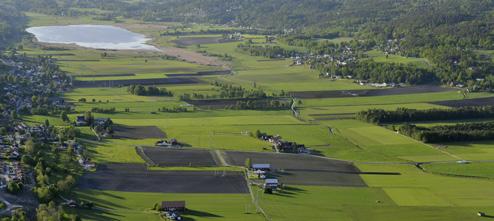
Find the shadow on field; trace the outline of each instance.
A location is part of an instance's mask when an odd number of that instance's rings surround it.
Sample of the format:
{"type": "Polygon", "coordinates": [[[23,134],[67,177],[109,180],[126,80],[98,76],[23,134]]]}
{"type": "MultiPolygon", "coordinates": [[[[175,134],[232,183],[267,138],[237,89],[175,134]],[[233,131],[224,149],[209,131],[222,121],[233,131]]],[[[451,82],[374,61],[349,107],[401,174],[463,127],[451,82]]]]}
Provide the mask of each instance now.
{"type": "Polygon", "coordinates": [[[289,197],[291,198],[300,193],[302,193],[306,192],[306,190],[299,188],[291,186],[284,186],[282,189],[274,193],[277,195],[284,197],[289,197]]]}
{"type": "MultiPolygon", "coordinates": [[[[222,216],[206,212],[202,211],[195,210],[189,209],[187,209],[185,213],[186,216],[190,216],[189,215],[198,217],[202,217],[217,218],[221,218],[222,216]]],[[[192,220],[194,219],[189,219],[192,220]]],[[[186,220],[188,220],[187,218],[186,220]]]]}
{"type": "Polygon", "coordinates": [[[78,197],[86,201],[94,202],[94,208],[91,210],[79,210],[79,215],[85,220],[98,220],[105,221],[110,220],[108,221],[121,220],[117,218],[111,218],[114,217],[122,217],[122,215],[117,214],[111,211],[117,208],[124,209],[128,208],[113,203],[107,200],[102,199],[99,197],[103,196],[108,198],[112,198],[121,200],[125,199],[123,197],[112,194],[105,192],[91,192],[87,193],[78,193],[78,197]]]}

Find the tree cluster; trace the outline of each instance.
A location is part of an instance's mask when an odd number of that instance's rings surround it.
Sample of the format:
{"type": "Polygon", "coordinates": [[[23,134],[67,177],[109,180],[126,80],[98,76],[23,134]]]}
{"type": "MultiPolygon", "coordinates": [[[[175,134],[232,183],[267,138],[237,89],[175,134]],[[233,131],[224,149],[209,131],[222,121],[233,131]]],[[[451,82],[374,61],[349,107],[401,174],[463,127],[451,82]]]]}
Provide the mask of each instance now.
{"type": "Polygon", "coordinates": [[[405,135],[409,136],[413,138],[427,143],[450,142],[474,141],[485,140],[490,140],[494,139],[494,123],[490,122],[485,122],[483,123],[471,123],[450,125],[436,126],[430,128],[407,124],[399,127],[399,132],[405,135]]]}
{"type": "Polygon", "coordinates": [[[381,109],[371,109],[359,112],[355,115],[357,119],[376,124],[387,124],[407,122],[426,121],[455,120],[478,119],[494,118],[494,106],[476,106],[472,107],[463,107],[451,109],[434,109],[420,110],[403,108],[399,108],[394,111],[389,111],[381,109]]]}
{"type": "Polygon", "coordinates": [[[141,96],[173,96],[173,93],[169,91],[165,88],[160,88],[153,86],[134,85],[130,85],[127,90],[129,93],[134,95],[141,96]]]}

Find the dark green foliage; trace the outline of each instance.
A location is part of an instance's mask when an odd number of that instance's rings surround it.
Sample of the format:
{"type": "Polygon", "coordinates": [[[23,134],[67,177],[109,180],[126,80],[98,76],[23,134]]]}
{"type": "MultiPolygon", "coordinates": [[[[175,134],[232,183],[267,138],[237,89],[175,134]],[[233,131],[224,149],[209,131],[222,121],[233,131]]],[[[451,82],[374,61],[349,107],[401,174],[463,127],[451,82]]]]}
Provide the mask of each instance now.
{"type": "Polygon", "coordinates": [[[399,108],[394,111],[388,111],[381,109],[371,109],[357,113],[356,118],[365,121],[372,123],[381,124],[398,123],[405,122],[428,121],[453,120],[478,119],[494,118],[494,106],[480,106],[478,107],[464,107],[452,109],[437,109],[419,110],[403,108],[399,108]]]}
{"type": "Polygon", "coordinates": [[[16,182],[12,181],[14,182],[9,182],[7,185],[7,191],[12,194],[17,194],[22,191],[22,183],[18,182],[16,182]]]}
{"type": "Polygon", "coordinates": [[[244,88],[241,86],[236,86],[219,82],[214,82],[213,84],[214,86],[219,87],[219,98],[258,98],[262,99],[268,97],[266,93],[262,90],[258,89],[254,89],[248,90],[244,88]]]}
{"type": "Polygon", "coordinates": [[[264,100],[243,100],[237,101],[235,105],[228,108],[234,109],[247,110],[287,110],[291,107],[291,102],[289,101],[275,100],[266,99],[264,100]]]}
{"type": "Polygon", "coordinates": [[[25,16],[20,13],[18,9],[13,6],[10,1],[4,2],[6,1],[0,1],[0,50],[8,46],[14,42],[19,40],[22,36],[22,33],[25,27],[27,20],[25,16]]]}
{"type": "Polygon", "coordinates": [[[130,85],[127,90],[130,93],[134,95],[141,96],[173,96],[172,92],[166,90],[166,88],[160,88],[152,86],[134,85],[130,85]]]}
{"type": "Polygon", "coordinates": [[[116,113],[116,109],[115,107],[109,108],[105,108],[93,107],[92,109],[91,107],[91,112],[95,113],[99,113],[112,114],[116,113]]]}
{"type": "Polygon", "coordinates": [[[241,50],[248,53],[252,56],[261,56],[269,58],[288,58],[297,56],[302,53],[295,50],[290,50],[283,48],[279,46],[271,46],[267,45],[265,46],[261,46],[249,44],[239,44],[238,47],[241,50]]]}
{"type": "Polygon", "coordinates": [[[159,108],[158,111],[163,112],[172,113],[176,113],[189,112],[188,108],[184,107],[172,107],[174,108],[162,107],[164,108],[159,108]]]}
{"type": "Polygon", "coordinates": [[[448,142],[476,141],[481,140],[490,140],[494,139],[494,123],[489,122],[487,123],[472,123],[451,125],[441,126],[437,126],[429,128],[423,127],[419,127],[415,125],[404,125],[399,128],[399,132],[415,139],[420,140],[427,143],[448,142]]]}
{"type": "Polygon", "coordinates": [[[431,71],[411,65],[407,65],[391,63],[378,63],[370,61],[364,61],[344,66],[340,66],[335,63],[323,67],[321,71],[327,75],[345,76],[349,75],[356,79],[363,80],[368,80],[375,83],[398,83],[421,84],[437,82],[437,77],[431,71]]]}

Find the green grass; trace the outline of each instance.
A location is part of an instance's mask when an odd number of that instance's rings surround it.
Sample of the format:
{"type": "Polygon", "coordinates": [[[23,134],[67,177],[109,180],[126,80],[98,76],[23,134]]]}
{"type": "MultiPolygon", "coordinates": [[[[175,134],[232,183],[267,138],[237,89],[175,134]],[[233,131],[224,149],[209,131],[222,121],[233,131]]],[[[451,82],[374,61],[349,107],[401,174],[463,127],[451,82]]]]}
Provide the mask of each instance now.
{"type": "MultiPolygon", "coordinates": [[[[384,164],[380,165],[362,164],[357,165],[362,171],[373,172],[397,172],[401,175],[390,175],[386,176],[372,175],[360,175],[370,187],[382,188],[386,191],[393,201],[404,206],[434,206],[465,207],[475,207],[479,208],[488,207],[494,207],[494,205],[489,198],[494,195],[494,190],[488,187],[494,184],[493,180],[486,180],[445,176],[426,173],[418,169],[413,165],[388,165],[384,164]]],[[[472,208],[472,215],[476,210],[472,208]]],[[[445,217],[440,220],[447,220],[445,217]]]]}
{"type": "MultiPolygon", "coordinates": [[[[440,150],[381,127],[354,120],[325,120],[323,114],[353,113],[371,108],[395,109],[401,107],[421,109],[438,108],[448,108],[428,103],[436,101],[464,99],[462,95],[454,91],[435,93],[366,97],[315,99],[306,99],[299,105],[304,121],[296,119],[287,111],[213,110],[202,109],[186,113],[154,113],[161,107],[186,106],[177,98],[183,93],[217,94],[217,89],[206,83],[194,85],[169,85],[163,86],[174,93],[175,97],[149,97],[129,95],[124,88],[92,88],[76,89],[64,95],[68,101],[74,103],[76,113],[69,115],[72,120],[77,115],[94,107],[118,109],[116,114],[95,114],[96,117],[111,117],[114,123],[133,126],[156,126],[163,130],[167,135],[193,147],[212,149],[253,151],[271,151],[270,144],[252,137],[250,133],[260,130],[306,146],[327,157],[354,161],[361,171],[370,173],[360,175],[369,187],[289,186],[280,194],[264,194],[256,188],[254,193],[263,209],[271,220],[295,221],[302,220],[375,221],[398,220],[414,221],[459,220],[484,220],[474,215],[478,211],[493,211],[494,180],[444,176],[423,172],[412,165],[396,164],[392,162],[455,161],[451,154],[467,160],[492,160],[494,155],[494,142],[453,143],[440,150]],[[400,175],[381,175],[371,172],[394,172],[400,175]],[[86,103],[77,102],[82,98],[86,98],[86,103]],[[130,108],[130,113],[124,112],[124,108],[130,108]]],[[[77,190],[77,195],[82,199],[95,202],[97,207],[90,211],[82,210],[78,211],[85,220],[159,220],[158,215],[150,209],[154,204],[164,200],[187,200],[187,207],[195,213],[188,216],[189,220],[241,220],[250,221],[265,220],[256,210],[248,194],[179,194],[141,193],[89,190],[77,190]]],[[[100,51],[87,49],[50,50],[44,51],[35,46],[27,45],[23,51],[29,55],[52,55],[58,59],[63,70],[79,75],[78,80],[100,80],[165,77],[164,73],[185,73],[216,69],[211,67],[164,59],[152,52],[110,52],[110,56],[103,58],[100,51]],[[134,73],[136,76],[83,77],[94,74],[122,74],[134,73]]],[[[234,71],[234,75],[206,77],[206,81],[217,80],[250,88],[257,87],[269,92],[366,89],[371,87],[357,85],[350,80],[332,81],[318,78],[318,73],[305,66],[290,66],[291,60],[271,60],[261,57],[254,57],[236,50],[237,43],[201,45],[201,49],[216,54],[227,54],[234,57],[231,65],[234,71]]],[[[137,145],[152,146],[157,139],[105,139],[98,143],[88,127],[80,127],[82,143],[87,146],[91,159],[97,163],[144,163],[134,150],[137,145]]],[[[95,21],[88,17],[64,18],[30,13],[31,25],[76,24],[86,23],[119,25],[154,38],[153,43],[163,46],[173,45],[171,36],[158,36],[165,26],[177,26],[177,23],[153,23],[143,24],[139,21],[124,19],[119,23],[95,21]]],[[[492,163],[473,163],[468,165],[446,164],[425,165],[431,172],[492,177],[494,167],[492,163]]],[[[428,60],[391,55],[387,59],[382,52],[372,51],[368,53],[375,61],[418,65],[428,68],[428,60]]],[[[43,123],[46,118],[54,125],[67,125],[57,117],[28,116],[23,118],[30,124],[43,123]]],[[[190,168],[178,167],[154,168],[151,170],[240,170],[236,167],[190,168]]],[[[185,30],[191,31],[219,27],[200,24],[190,24],[185,30]]],[[[469,98],[493,96],[488,93],[471,93],[469,98]]],[[[263,42],[264,36],[245,35],[256,42],[263,42]]],[[[188,50],[198,50],[194,45],[188,50]]],[[[334,39],[340,41],[349,39],[334,39]]],[[[434,122],[442,124],[449,122],[434,122]]]]}
{"type": "MultiPolygon", "coordinates": [[[[241,85],[250,89],[255,82],[256,86],[269,91],[280,92],[281,90],[288,91],[299,91],[330,90],[353,89],[368,88],[355,84],[349,80],[333,81],[318,78],[319,73],[304,66],[290,66],[291,62],[290,59],[284,60],[276,60],[266,61],[268,58],[251,56],[236,49],[239,43],[214,44],[209,44],[201,47],[201,50],[205,50],[217,54],[227,54],[234,57],[232,64],[235,74],[232,76],[224,76],[220,77],[221,80],[241,85]]],[[[195,50],[192,46],[190,49],[195,50]]]]}
{"type": "Polygon", "coordinates": [[[494,160],[494,141],[478,141],[476,142],[470,142],[448,143],[444,144],[448,147],[445,149],[449,152],[461,157],[466,160],[494,160]]]}
{"type": "Polygon", "coordinates": [[[333,220],[337,220],[341,221],[352,220],[352,208],[357,207],[365,208],[365,211],[373,210],[383,206],[393,206],[394,202],[379,188],[332,187],[302,186],[288,186],[280,193],[276,193],[272,195],[268,194],[263,194],[261,190],[256,188],[254,193],[258,196],[261,207],[265,210],[271,220],[276,221],[287,221],[310,220],[318,221],[333,220]],[[376,203],[376,201],[381,201],[381,203],[376,203]]]}
{"type": "Polygon", "coordinates": [[[36,46],[31,46],[27,45],[21,52],[30,55],[50,55],[59,60],[59,64],[62,70],[66,71],[75,76],[77,80],[91,81],[94,80],[109,80],[132,79],[155,78],[166,78],[165,74],[178,73],[194,73],[200,71],[216,70],[218,68],[189,63],[177,60],[167,59],[157,52],[143,51],[110,51],[106,57],[102,57],[102,52],[98,50],[68,47],[64,50],[54,50],[44,51],[36,46]],[[134,76],[105,76],[108,75],[117,75],[119,74],[134,74],[134,76]],[[105,75],[101,77],[83,77],[86,75],[105,75]]]}
{"type": "Polygon", "coordinates": [[[133,221],[141,220],[152,221],[157,221],[161,220],[156,212],[151,210],[155,203],[160,203],[163,201],[185,200],[188,211],[184,216],[188,220],[194,220],[198,221],[209,220],[228,221],[232,220],[245,221],[259,221],[263,220],[262,216],[256,213],[254,205],[252,205],[249,195],[241,194],[174,194],[125,192],[87,190],[75,192],[78,198],[91,201],[95,203],[95,209],[91,210],[79,210],[78,213],[82,216],[83,220],[102,221],[112,220],[133,221]]]}
{"type": "Polygon", "coordinates": [[[494,179],[494,162],[475,162],[468,164],[448,163],[426,164],[422,165],[426,171],[434,173],[450,175],[455,175],[471,177],[478,177],[485,178],[494,179]]]}
{"type": "Polygon", "coordinates": [[[405,57],[397,55],[393,55],[391,54],[386,57],[386,56],[383,51],[376,50],[372,50],[367,52],[367,55],[376,62],[385,63],[411,64],[423,68],[430,68],[431,66],[428,60],[424,58],[405,57]]]}

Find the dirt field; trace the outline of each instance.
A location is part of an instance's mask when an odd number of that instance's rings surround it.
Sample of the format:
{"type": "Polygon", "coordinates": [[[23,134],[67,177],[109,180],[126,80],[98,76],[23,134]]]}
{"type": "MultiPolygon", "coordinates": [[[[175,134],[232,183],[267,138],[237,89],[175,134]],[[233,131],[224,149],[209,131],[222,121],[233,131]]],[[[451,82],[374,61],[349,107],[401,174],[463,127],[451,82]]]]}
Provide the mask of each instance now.
{"type": "Polygon", "coordinates": [[[117,80],[109,80],[87,81],[77,81],[77,80],[73,82],[73,86],[77,88],[82,88],[103,87],[111,87],[126,86],[134,84],[147,85],[152,85],[175,84],[196,84],[202,82],[198,79],[194,78],[158,78],[154,79],[139,79],[117,80]]]}
{"type": "Polygon", "coordinates": [[[231,74],[232,73],[231,70],[225,70],[221,71],[204,71],[195,73],[185,74],[166,74],[167,77],[197,77],[210,76],[227,75],[231,74]]]}
{"type": "Polygon", "coordinates": [[[238,172],[205,172],[183,171],[147,171],[143,165],[137,164],[108,164],[106,165],[100,165],[96,172],[86,174],[79,179],[78,188],[85,189],[107,190],[131,192],[149,192],[172,193],[248,193],[248,188],[245,180],[242,174],[238,172]]]}
{"type": "Polygon", "coordinates": [[[454,100],[446,101],[432,102],[432,104],[441,105],[450,107],[454,107],[473,106],[493,106],[494,104],[494,97],[490,97],[486,98],[469,99],[461,100],[454,100]]]}
{"type": "Polygon", "coordinates": [[[144,160],[148,161],[150,160],[149,164],[153,165],[157,165],[163,167],[191,167],[203,167],[218,166],[212,155],[209,150],[191,149],[176,149],[162,148],[158,147],[154,148],[143,148],[143,151],[146,156],[144,160]]]}
{"type": "Polygon", "coordinates": [[[105,74],[107,73],[103,73],[99,74],[85,75],[71,75],[74,77],[118,77],[131,76],[135,76],[135,74],[131,73],[114,74],[109,74],[111,73],[105,74]]]}
{"type": "Polygon", "coordinates": [[[236,40],[226,40],[221,37],[182,37],[182,38],[172,41],[176,44],[180,46],[187,46],[199,44],[212,44],[221,43],[236,42],[236,40]]]}
{"type": "Polygon", "coordinates": [[[339,114],[309,114],[309,116],[314,118],[316,120],[334,120],[351,119],[355,119],[355,114],[353,113],[343,113],[339,114]]]}
{"type": "Polygon", "coordinates": [[[266,153],[245,152],[227,151],[227,161],[232,165],[244,165],[246,159],[250,158],[252,163],[269,163],[275,171],[274,175],[278,177],[282,183],[294,185],[319,185],[342,186],[348,186],[365,187],[366,185],[359,175],[361,172],[354,166],[350,163],[342,161],[331,160],[307,155],[288,154],[266,153]]]}
{"type": "Polygon", "coordinates": [[[169,56],[177,57],[178,58],[186,61],[203,65],[216,66],[222,66],[226,65],[226,63],[214,57],[209,57],[196,52],[186,50],[186,49],[177,48],[173,47],[164,47],[166,48],[161,48],[161,51],[165,54],[169,56]]]}
{"type": "Polygon", "coordinates": [[[132,126],[120,125],[116,125],[113,127],[114,131],[113,138],[120,139],[141,139],[154,138],[161,139],[166,137],[166,135],[162,130],[155,126],[132,126]]]}
{"type": "Polygon", "coordinates": [[[438,86],[426,85],[417,86],[396,88],[379,89],[361,90],[346,90],[324,91],[310,91],[290,92],[291,95],[297,98],[306,99],[329,98],[354,97],[365,96],[378,96],[395,95],[406,94],[425,93],[440,92],[458,90],[453,88],[447,88],[438,86]]]}

